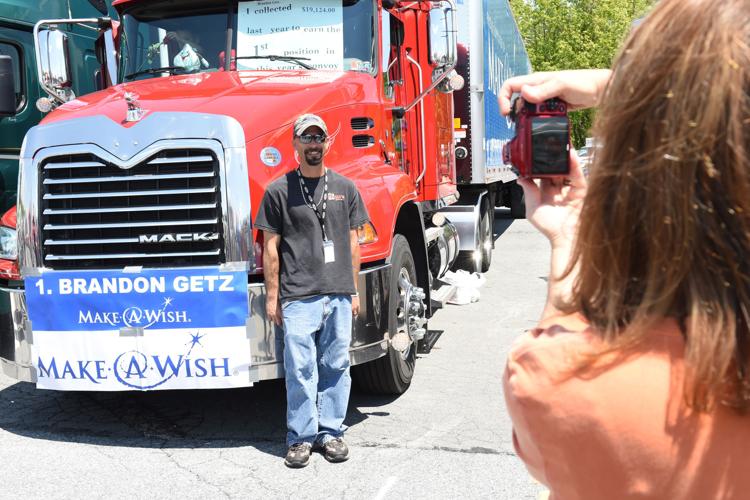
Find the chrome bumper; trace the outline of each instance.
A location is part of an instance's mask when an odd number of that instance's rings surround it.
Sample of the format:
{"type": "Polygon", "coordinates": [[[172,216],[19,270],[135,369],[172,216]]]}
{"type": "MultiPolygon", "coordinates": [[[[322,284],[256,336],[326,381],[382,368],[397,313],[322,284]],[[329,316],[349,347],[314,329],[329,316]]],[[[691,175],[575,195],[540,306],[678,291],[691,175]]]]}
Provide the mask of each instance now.
{"type": "MultiPolygon", "coordinates": [[[[390,264],[365,270],[360,273],[358,288],[361,292],[361,311],[353,327],[352,342],[350,348],[350,358],[352,365],[364,363],[385,355],[390,341],[387,318],[383,314],[387,309],[388,292],[383,288],[388,282],[390,264]]],[[[19,381],[36,382],[36,374],[32,361],[31,348],[33,336],[28,319],[24,289],[0,289],[0,365],[4,374],[19,381]]],[[[260,284],[248,284],[248,299],[250,307],[249,329],[251,333],[249,340],[252,356],[251,381],[257,381],[283,378],[283,331],[265,317],[265,285],[260,284]]]]}

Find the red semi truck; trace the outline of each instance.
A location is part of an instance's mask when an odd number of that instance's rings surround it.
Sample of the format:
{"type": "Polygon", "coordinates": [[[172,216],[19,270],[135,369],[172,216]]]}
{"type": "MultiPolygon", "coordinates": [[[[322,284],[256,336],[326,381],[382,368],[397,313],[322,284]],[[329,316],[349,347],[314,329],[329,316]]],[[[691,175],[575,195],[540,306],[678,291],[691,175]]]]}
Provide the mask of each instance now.
{"type": "Polygon", "coordinates": [[[513,132],[496,111],[495,94],[503,78],[530,69],[507,1],[455,1],[339,0],[113,0],[120,22],[105,18],[43,21],[35,26],[40,78],[48,95],[38,106],[54,110],[26,135],[21,155],[17,212],[7,213],[0,223],[17,231],[18,260],[1,261],[2,285],[11,295],[11,324],[0,327],[0,362],[7,375],[55,390],[138,390],[251,386],[256,381],[283,377],[283,336],[265,316],[261,234],[252,224],[266,185],[295,167],[291,125],[300,113],[317,113],[327,122],[333,143],[325,164],[355,181],[373,219],[360,232],[362,268],[359,278],[362,312],[355,323],[350,353],[354,377],[363,388],[381,393],[403,393],[412,381],[418,348],[431,345],[426,321],[441,304],[436,291],[458,256],[471,269],[486,270],[491,253],[494,205],[518,200],[512,176],[498,154],[513,132]],[[98,53],[108,88],[85,96],[70,96],[65,33],[55,28],[74,22],[99,30],[98,53]]]}

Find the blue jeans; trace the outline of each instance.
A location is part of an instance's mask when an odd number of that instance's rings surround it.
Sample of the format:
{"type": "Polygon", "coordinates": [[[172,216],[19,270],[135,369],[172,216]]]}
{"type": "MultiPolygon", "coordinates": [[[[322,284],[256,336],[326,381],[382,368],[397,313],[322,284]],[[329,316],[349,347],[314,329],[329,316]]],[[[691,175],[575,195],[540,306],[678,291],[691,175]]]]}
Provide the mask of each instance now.
{"type": "Polygon", "coordinates": [[[351,338],[352,318],[351,297],[347,295],[322,295],[300,300],[291,300],[282,304],[282,311],[284,330],[284,361],[287,395],[287,445],[304,442],[312,444],[322,444],[334,438],[341,437],[345,429],[343,422],[346,414],[351,386],[349,352],[351,338]]]}

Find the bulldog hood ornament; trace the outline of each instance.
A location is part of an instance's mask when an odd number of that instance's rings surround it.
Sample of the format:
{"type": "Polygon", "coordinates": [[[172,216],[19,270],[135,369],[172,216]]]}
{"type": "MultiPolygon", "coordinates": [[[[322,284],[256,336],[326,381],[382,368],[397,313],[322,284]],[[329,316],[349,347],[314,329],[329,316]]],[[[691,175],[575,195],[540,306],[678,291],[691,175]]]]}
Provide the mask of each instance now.
{"type": "Polygon", "coordinates": [[[124,94],[124,98],[127,104],[127,113],[125,121],[128,122],[136,122],[140,120],[143,116],[144,112],[140,105],[138,101],[138,95],[132,92],[127,92],[124,94]]]}

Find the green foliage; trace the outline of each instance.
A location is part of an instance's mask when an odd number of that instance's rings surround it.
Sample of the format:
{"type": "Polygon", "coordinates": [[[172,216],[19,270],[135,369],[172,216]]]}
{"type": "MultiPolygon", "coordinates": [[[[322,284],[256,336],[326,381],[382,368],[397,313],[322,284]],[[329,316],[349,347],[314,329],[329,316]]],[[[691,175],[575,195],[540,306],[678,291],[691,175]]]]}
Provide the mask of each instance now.
{"type": "MultiPolygon", "coordinates": [[[[610,67],[619,47],[629,32],[631,23],[649,10],[656,0],[509,0],[535,71],[610,67]]],[[[582,147],[593,122],[594,109],[571,113],[571,128],[575,148],[582,147]]]]}

